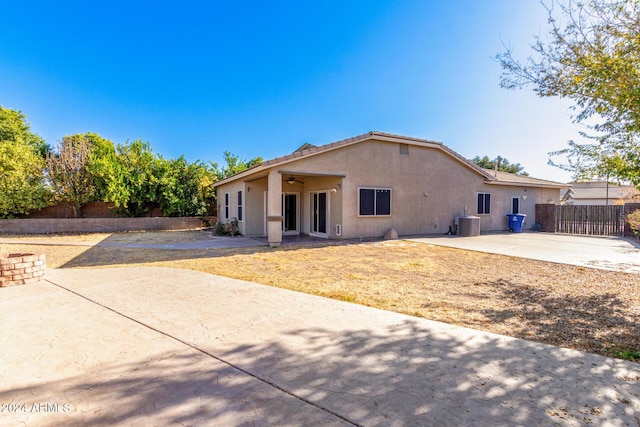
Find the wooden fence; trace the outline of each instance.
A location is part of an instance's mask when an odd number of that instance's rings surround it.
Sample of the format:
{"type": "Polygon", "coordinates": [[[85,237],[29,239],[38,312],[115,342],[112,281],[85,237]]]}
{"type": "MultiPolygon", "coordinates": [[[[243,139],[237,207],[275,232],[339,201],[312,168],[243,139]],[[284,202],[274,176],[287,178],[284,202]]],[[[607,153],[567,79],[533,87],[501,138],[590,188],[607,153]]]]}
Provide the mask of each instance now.
{"type": "Polygon", "coordinates": [[[623,236],[625,224],[625,205],[604,206],[592,205],[556,205],[555,232],[560,233],[608,236],[623,236]]]}

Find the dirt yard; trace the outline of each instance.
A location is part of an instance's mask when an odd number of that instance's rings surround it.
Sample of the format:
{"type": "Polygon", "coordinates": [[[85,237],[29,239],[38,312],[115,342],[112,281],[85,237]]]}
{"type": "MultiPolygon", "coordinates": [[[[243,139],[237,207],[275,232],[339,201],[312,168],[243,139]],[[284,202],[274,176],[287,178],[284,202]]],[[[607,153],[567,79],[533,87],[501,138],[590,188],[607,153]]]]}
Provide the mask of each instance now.
{"type": "Polygon", "coordinates": [[[290,246],[274,249],[263,247],[236,249],[179,251],[95,246],[97,242],[120,243],[171,243],[207,239],[203,232],[148,232],[75,236],[19,237],[20,244],[0,244],[0,252],[34,252],[47,254],[47,267],[75,268],[135,265],[163,266],[196,270],[337,299],[482,330],[610,356],[625,352],[630,359],[640,351],[640,275],[607,271],[448,248],[403,241],[361,243],[331,242],[290,246]],[[57,245],[42,244],[55,239],[57,245]]]}

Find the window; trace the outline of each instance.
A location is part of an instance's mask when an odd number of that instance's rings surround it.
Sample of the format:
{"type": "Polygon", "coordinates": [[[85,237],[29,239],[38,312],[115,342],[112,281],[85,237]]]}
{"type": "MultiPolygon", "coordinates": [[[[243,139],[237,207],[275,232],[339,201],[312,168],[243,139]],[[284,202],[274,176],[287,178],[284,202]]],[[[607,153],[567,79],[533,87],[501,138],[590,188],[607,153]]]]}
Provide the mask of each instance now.
{"type": "Polygon", "coordinates": [[[477,214],[490,214],[490,207],[491,197],[490,193],[478,193],[477,202],[477,214]]]}
{"type": "Polygon", "coordinates": [[[225,219],[229,219],[229,193],[225,193],[225,219]]]}
{"type": "Polygon", "coordinates": [[[364,216],[387,216],[391,215],[391,189],[387,188],[359,188],[359,215],[364,216]]]}
{"type": "Polygon", "coordinates": [[[512,197],[512,214],[519,214],[519,197],[512,197]]]}
{"type": "Polygon", "coordinates": [[[243,219],[243,208],[242,191],[238,191],[237,195],[238,199],[238,212],[237,217],[238,221],[242,221],[243,219]]]}
{"type": "Polygon", "coordinates": [[[400,145],[399,143],[399,154],[404,155],[409,155],[409,146],[410,145],[401,143],[400,145]]]}

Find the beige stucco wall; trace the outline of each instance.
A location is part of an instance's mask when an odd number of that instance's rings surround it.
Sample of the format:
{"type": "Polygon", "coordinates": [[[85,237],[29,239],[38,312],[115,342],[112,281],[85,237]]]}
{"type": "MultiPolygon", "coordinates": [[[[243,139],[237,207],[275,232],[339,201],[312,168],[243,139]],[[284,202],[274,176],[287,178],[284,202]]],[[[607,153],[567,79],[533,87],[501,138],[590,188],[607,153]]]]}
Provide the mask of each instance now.
{"type": "Polygon", "coordinates": [[[245,190],[248,209],[246,209],[245,219],[245,223],[241,233],[249,236],[258,235],[265,235],[265,219],[264,194],[267,190],[268,182],[266,176],[253,181],[245,183],[245,190]]]}
{"type": "Polygon", "coordinates": [[[233,218],[238,218],[238,191],[243,191],[243,220],[238,222],[241,234],[245,234],[247,206],[245,184],[242,180],[226,184],[223,188],[217,188],[218,221],[225,223],[229,221],[233,218]],[[229,193],[229,218],[226,218],[225,205],[225,194],[229,193]]]}
{"type": "MultiPolygon", "coordinates": [[[[531,228],[535,222],[535,204],[558,203],[560,195],[559,189],[530,188],[524,187],[483,184],[484,191],[491,193],[491,215],[477,215],[481,217],[481,230],[486,231],[500,231],[508,229],[508,221],[506,214],[511,213],[513,197],[518,197],[520,206],[519,213],[526,214],[525,229],[531,228]]],[[[474,205],[474,216],[475,214],[476,206],[474,205]]]]}
{"type": "MultiPolygon", "coordinates": [[[[239,222],[240,231],[243,235],[254,236],[265,234],[265,193],[268,188],[268,179],[265,175],[260,177],[252,176],[240,181],[233,182],[217,188],[219,220],[223,223],[237,217],[237,191],[243,190],[244,202],[244,220],[239,222]],[[229,219],[225,219],[224,198],[225,193],[230,193],[230,212],[229,219]]],[[[282,187],[282,193],[293,193],[298,195],[300,229],[303,234],[309,234],[310,230],[311,206],[311,193],[315,191],[327,191],[329,196],[328,231],[329,237],[337,237],[335,224],[339,224],[342,213],[342,193],[338,190],[342,183],[342,179],[338,177],[310,176],[297,177],[305,184],[288,184],[286,180],[290,174],[282,175],[283,182],[282,187]],[[331,189],[337,189],[333,193],[331,189]]]]}
{"type": "MultiPolygon", "coordinates": [[[[491,192],[491,215],[481,215],[481,231],[506,230],[508,225],[506,214],[511,212],[511,197],[520,197],[520,212],[528,216],[525,226],[530,227],[535,222],[535,203],[556,203],[559,198],[559,190],[493,185],[485,183],[484,177],[440,149],[409,145],[409,155],[400,154],[399,143],[370,140],[276,166],[276,170],[292,172],[345,175],[345,178],[320,176],[300,176],[305,185],[283,183],[283,191],[300,192],[301,215],[301,231],[309,234],[310,220],[310,191],[337,189],[329,194],[330,206],[328,229],[331,237],[335,237],[336,223],[342,226],[342,238],[376,237],[381,236],[390,228],[395,228],[400,235],[446,233],[456,216],[476,214],[478,192],[491,192]],[[360,187],[376,187],[391,188],[392,211],[389,217],[359,217],[358,212],[358,191],[360,187]]],[[[267,177],[255,180],[248,176],[244,185],[251,188],[248,194],[245,188],[245,224],[240,228],[248,234],[263,234],[264,212],[263,193],[266,188],[267,177]]],[[[223,194],[230,191],[233,202],[242,183],[232,183],[218,187],[219,206],[224,201],[223,194]]],[[[219,217],[223,217],[224,209],[222,205],[219,217]]]]}

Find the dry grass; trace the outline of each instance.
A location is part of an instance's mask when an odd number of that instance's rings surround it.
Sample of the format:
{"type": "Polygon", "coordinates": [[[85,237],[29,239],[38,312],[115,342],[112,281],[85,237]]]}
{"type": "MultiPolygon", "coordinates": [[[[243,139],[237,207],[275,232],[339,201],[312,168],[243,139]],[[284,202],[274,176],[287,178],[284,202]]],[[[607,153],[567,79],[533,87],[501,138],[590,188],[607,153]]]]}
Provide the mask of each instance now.
{"type": "Polygon", "coordinates": [[[143,231],[111,233],[98,233],[76,234],[71,233],[43,235],[9,235],[5,234],[0,236],[4,240],[18,240],[21,242],[41,242],[45,241],[66,242],[77,244],[96,244],[105,241],[112,243],[141,244],[171,244],[189,242],[210,239],[210,232],[191,230],[181,230],[179,231],[143,231]]]}
{"type": "MultiPolygon", "coordinates": [[[[179,251],[102,247],[50,246],[31,246],[26,240],[24,245],[2,245],[0,251],[25,252],[46,252],[48,267],[81,267],[139,265],[163,266],[196,270],[343,300],[487,331],[605,355],[624,350],[640,351],[640,275],[599,270],[447,248],[418,243],[400,241],[353,244],[332,242],[285,247],[274,249],[262,247],[227,250],[179,251]]],[[[110,242],[148,242],[142,235],[126,234],[105,237],[110,242]]],[[[169,235],[155,237],[166,243],[169,235]]],[[[201,238],[202,234],[193,234],[191,238],[201,238]]]]}

